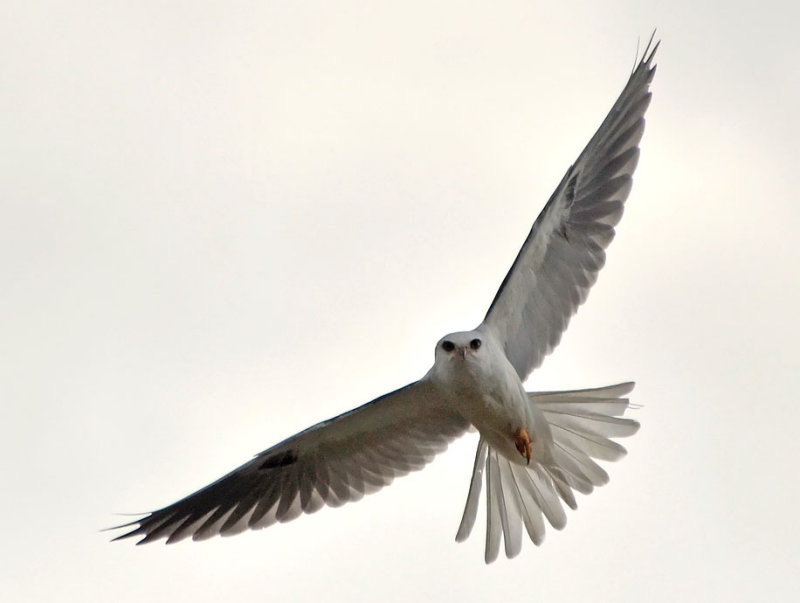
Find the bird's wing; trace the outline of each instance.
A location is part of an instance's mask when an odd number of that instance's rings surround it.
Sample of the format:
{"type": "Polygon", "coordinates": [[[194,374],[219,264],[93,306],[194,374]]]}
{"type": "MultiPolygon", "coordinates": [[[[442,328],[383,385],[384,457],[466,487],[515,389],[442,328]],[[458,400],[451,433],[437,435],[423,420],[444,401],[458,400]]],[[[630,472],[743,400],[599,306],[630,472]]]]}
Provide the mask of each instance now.
{"type": "Polygon", "coordinates": [[[388,484],[396,477],[422,468],[469,427],[466,421],[442,404],[429,384],[422,380],[383,396],[351,411],[313,426],[258,455],[252,460],[211,484],[173,504],[120,527],[137,526],[117,538],[142,537],[138,544],[166,538],[169,544],[190,536],[197,541],[219,534],[228,535],[292,520],[303,513],[311,513],[325,505],[336,506],[355,500],[388,484]]]}
{"type": "Polygon", "coordinates": [[[613,239],[615,226],[621,218],[624,203],[629,194],[639,155],[638,145],[644,130],[644,115],[651,98],[649,87],[656,69],[652,62],[659,43],[649,44],[623,91],[600,127],[576,161],[568,170],[537,219],[494,299],[479,330],[489,330],[502,342],[507,356],[523,381],[529,374],[558,343],[571,317],[586,298],[605,260],[605,249],[613,239]]]}

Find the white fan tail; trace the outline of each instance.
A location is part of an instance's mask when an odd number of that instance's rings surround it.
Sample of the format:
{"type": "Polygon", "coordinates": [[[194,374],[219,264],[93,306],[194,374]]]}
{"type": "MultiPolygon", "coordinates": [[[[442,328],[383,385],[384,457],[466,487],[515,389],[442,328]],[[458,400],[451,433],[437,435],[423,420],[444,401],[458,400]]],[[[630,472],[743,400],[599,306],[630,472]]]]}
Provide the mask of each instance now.
{"type": "Polygon", "coordinates": [[[533,459],[527,467],[509,461],[482,438],[479,442],[469,491],[463,516],[456,538],[460,543],[469,536],[476,520],[483,477],[485,472],[487,513],[485,562],[490,563],[498,557],[502,535],[506,557],[512,558],[521,551],[523,524],[531,541],[538,546],[543,542],[545,534],[544,517],[554,529],[562,529],[566,524],[566,516],[561,500],[574,510],[578,507],[572,490],[588,495],[596,487],[608,482],[608,473],[593,460],[616,461],[626,454],[625,448],[610,438],[631,437],[639,428],[639,422],[622,416],[629,407],[629,400],[623,397],[635,387],[632,382],[598,388],[558,392],[529,393],[529,400],[538,406],[550,426],[552,438],[550,459],[533,459]]]}

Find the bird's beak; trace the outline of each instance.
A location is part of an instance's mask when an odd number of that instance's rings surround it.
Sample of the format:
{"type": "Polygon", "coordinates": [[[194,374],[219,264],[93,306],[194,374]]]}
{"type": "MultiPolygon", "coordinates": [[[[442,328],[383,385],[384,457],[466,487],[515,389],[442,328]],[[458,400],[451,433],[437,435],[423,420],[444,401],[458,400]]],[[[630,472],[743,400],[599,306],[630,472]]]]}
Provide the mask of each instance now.
{"type": "Polygon", "coordinates": [[[467,350],[466,347],[462,347],[459,351],[460,357],[461,355],[462,360],[465,359],[466,354],[467,350]]]}

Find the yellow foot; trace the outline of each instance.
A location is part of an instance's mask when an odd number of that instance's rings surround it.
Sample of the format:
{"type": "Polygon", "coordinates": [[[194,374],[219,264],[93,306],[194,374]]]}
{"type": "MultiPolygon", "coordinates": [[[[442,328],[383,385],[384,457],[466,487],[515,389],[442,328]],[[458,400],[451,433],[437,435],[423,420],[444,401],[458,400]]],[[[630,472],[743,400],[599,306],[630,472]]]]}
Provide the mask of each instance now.
{"type": "Polygon", "coordinates": [[[519,428],[514,434],[514,441],[516,448],[522,456],[526,458],[529,465],[532,453],[532,442],[527,432],[524,428],[519,428]]]}

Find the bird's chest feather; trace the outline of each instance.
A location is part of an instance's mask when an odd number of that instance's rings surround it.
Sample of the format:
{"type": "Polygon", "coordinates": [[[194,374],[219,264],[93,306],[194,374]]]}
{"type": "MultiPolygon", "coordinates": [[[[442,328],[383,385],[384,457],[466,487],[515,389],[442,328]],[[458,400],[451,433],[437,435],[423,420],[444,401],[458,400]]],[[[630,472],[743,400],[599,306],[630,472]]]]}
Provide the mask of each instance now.
{"type": "Polygon", "coordinates": [[[527,397],[516,373],[511,365],[505,366],[499,363],[465,363],[457,368],[448,384],[452,401],[459,413],[480,431],[505,432],[511,433],[527,424],[527,397]]]}

